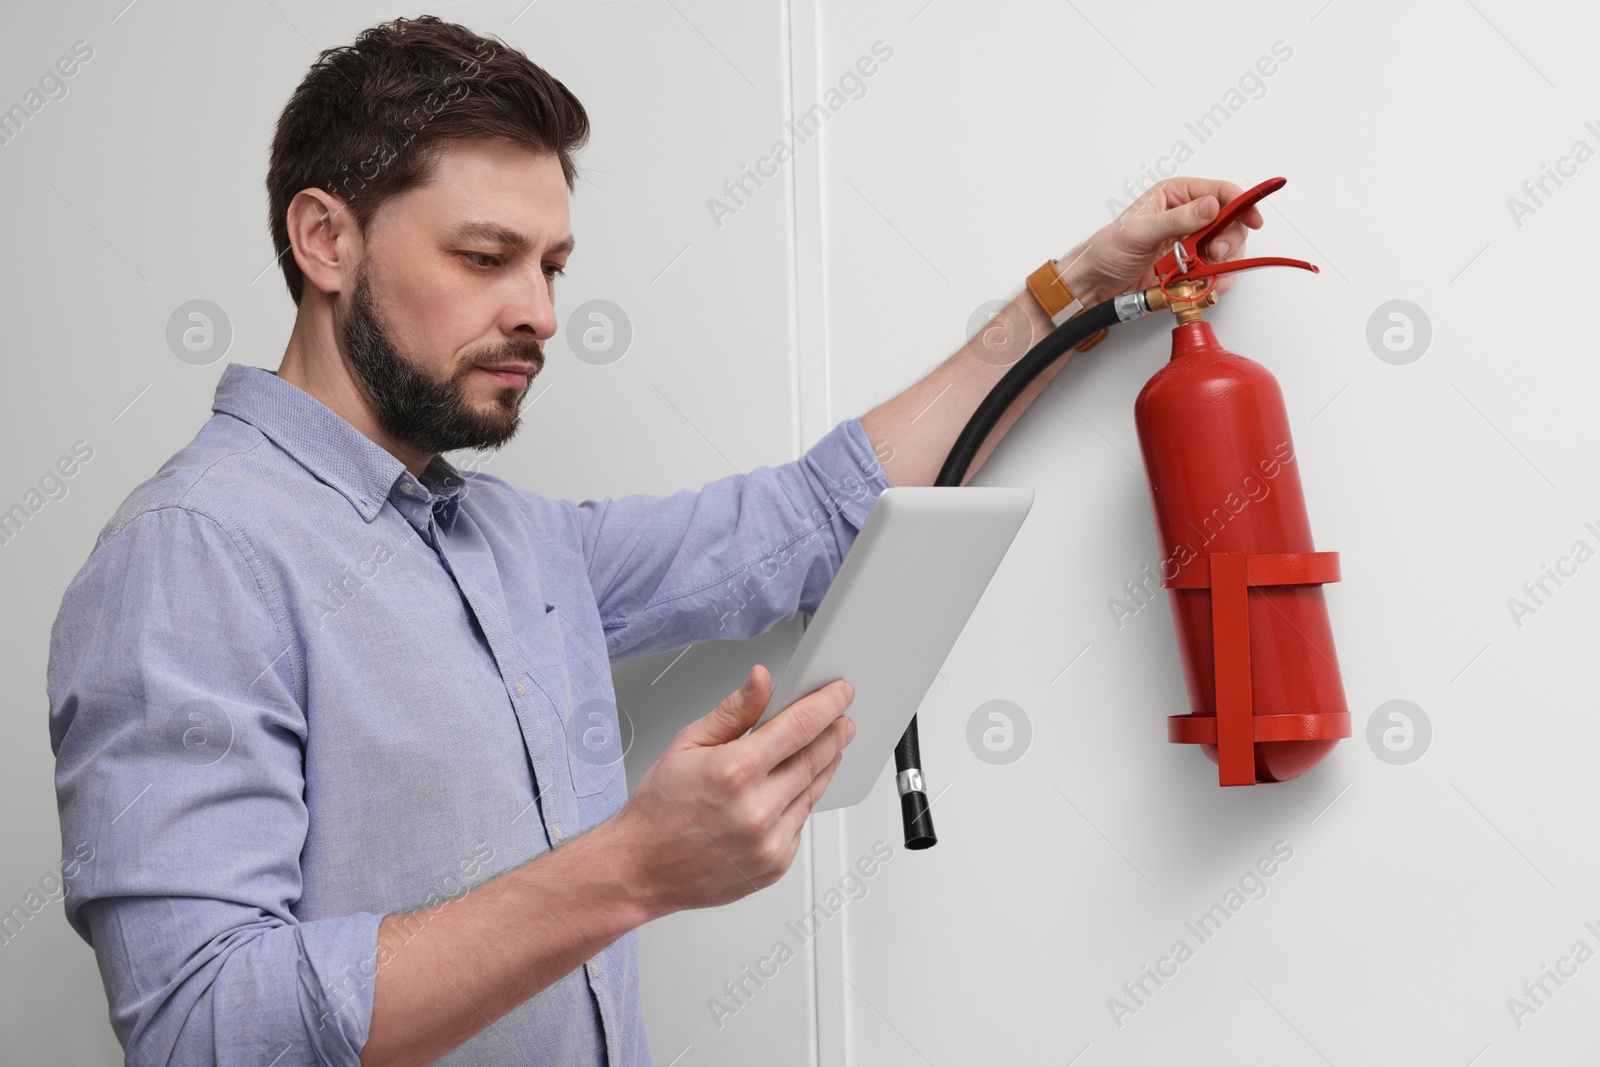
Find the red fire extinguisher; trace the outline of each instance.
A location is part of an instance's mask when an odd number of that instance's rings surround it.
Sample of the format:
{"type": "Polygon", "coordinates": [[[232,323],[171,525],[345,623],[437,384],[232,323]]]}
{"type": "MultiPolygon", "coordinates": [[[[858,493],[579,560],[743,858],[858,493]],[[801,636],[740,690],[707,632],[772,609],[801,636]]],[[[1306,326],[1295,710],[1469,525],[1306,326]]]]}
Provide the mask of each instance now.
{"type": "Polygon", "coordinates": [[[1208,243],[1255,203],[1286,184],[1277,177],[1257,186],[1224,207],[1209,226],[1177,243],[1154,267],[1160,281],[1151,304],[1165,303],[1177,316],[1170,361],[1148,381],[1136,400],[1135,417],[1162,553],[1161,579],[1169,591],[1192,712],[1168,717],[1169,742],[1198,744],[1218,764],[1220,785],[1252,785],[1293,779],[1321,761],[1351,728],[1321,585],[1341,578],[1337,552],[1315,552],[1284,401],[1277,380],[1264,366],[1223,348],[1200,312],[1214,302],[1217,276],[1270,265],[1319,270],[1306,261],[1270,257],[1211,263],[1205,257],[1208,243]]]}
{"type": "MultiPolygon", "coordinates": [[[[1177,315],[1171,361],[1146,384],[1136,403],[1136,419],[1163,556],[1161,577],[1171,599],[1192,711],[1167,719],[1170,742],[1197,744],[1218,764],[1220,785],[1251,785],[1292,779],[1318,763],[1351,728],[1321,586],[1340,579],[1338,553],[1314,551],[1283,398],[1276,379],[1261,365],[1222,348],[1201,312],[1214,302],[1217,276],[1271,265],[1319,271],[1307,261],[1270,257],[1212,263],[1205,257],[1210,242],[1260,199],[1282,187],[1286,179],[1274,177],[1231,201],[1206,228],[1177,242],[1155,265],[1158,286],[1125,292],[1063,320],[1008,371],[979,404],[949,452],[934,484],[959,488],[988,435],[1038,375],[1092,335],[1165,308],[1177,315]]],[[[936,842],[922,771],[917,721],[914,715],[895,752],[907,849],[923,849],[936,842]]]]}

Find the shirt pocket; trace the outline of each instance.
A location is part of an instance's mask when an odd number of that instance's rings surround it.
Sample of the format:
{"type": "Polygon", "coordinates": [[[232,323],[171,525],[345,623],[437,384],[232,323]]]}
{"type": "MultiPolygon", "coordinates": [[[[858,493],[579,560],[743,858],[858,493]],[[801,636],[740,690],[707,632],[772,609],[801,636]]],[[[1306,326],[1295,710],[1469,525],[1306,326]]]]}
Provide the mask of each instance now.
{"type": "Polygon", "coordinates": [[[625,777],[623,758],[629,735],[617,706],[609,663],[598,661],[588,644],[573,634],[570,622],[561,609],[552,607],[528,632],[528,641],[539,646],[528,649],[532,680],[557,713],[553,731],[561,747],[575,795],[581,798],[595,796],[625,777]]]}

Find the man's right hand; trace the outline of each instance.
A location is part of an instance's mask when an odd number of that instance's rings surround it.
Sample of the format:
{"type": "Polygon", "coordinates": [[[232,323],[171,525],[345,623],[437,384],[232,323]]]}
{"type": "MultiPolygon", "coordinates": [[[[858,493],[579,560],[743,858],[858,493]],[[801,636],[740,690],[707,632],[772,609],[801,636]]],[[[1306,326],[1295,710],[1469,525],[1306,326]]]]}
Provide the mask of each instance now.
{"type": "Polygon", "coordinates": [[[754,666],[744,689],[731,694],[711,713],[684,728],[645,775],[629,801],[605,828],[633,873],[647,909],[656,914],[728,903],[777,881],[789,869],[811,809],[826,789],[854,732],[854,722],[843,715],[855,692],[846,680],[836,681],[798,700],[753,733],[745,734],[765,710],[771,695],[771,676],[762,665],[754,666]]]}
{"type": "Polygon", "coordinates": [[[727,903],[773,883],[789,868],[806,819],[829,783],[855,727],[843,714],[854,694],[848,683],[839,680],[799,700],[746,737],[771,698],[771,678],[762,666],[754,667],[747,687],[680,732],[621,811],[597,827],[458,896],[419,912],[385,916],[378,927],[378,969],[368,1041],[360,1053],[364,1065],[429,1064],[646,921],[677,910],[727,903]]]}

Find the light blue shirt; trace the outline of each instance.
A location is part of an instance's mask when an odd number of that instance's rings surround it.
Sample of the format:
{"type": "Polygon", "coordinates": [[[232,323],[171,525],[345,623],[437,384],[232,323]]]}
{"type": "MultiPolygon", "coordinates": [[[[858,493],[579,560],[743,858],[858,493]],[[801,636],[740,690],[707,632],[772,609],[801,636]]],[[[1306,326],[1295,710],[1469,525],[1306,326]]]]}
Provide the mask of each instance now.
{"type": "MultiPolygon", "coordinates": [[[[857,418],[839,423],[798,461],[723,478],[694,491],[575,502],[549,499],[436,458],[421,478],[309,394],[265,369],[229,364],[203,429],[120,505],[65,594],[52,632],[48,692],[64,858],[73,859],[64,906],[69,923],[95,948],[118,1035],[134,1064],[355,1064],[369,1032],[380,917],[437,904],[546,851],[618,811],[627,796],[609,660],[660,652],[712,638],[751,638],[799,611],[814,612],[887,479],[857,418]]],[[[636,934],[631,932],[439,1061],[452,1064],[649,1065],[640,1006],[636,934]]]]}

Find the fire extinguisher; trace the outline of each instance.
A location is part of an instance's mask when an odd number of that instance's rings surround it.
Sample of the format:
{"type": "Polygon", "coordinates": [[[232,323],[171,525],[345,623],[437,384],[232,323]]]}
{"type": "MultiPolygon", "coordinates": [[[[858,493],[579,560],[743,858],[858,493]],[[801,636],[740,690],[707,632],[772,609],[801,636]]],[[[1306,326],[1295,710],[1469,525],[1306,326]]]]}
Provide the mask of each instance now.
{"type": "Polygon", "coordinates": [[[1135,418],[1164,561],[1161,578],[1169,591],[1192,712],[1168,718],[1169,741],[1198,744],[1218,765],[1221,786],[1288,781],[1319,763],[1351,728],[1321,585],[1341,578],[1337,552],[1315,552],[1280,385],[1266,367],[1222,348],[1201,311],[1214,302],[1218,275],[1267,266],[1287,266],[1318,272],[1309,262],[1271,257],[1212,263],[1205,260],[1206,245],[1256,202],[1285,185],[1275,177],[1230,202],[1207,227],[1177,243],[1155,265],[1159,293],[1176,316],[1171,360],[1146,383],[1135,404],[1135,418]]]}
{"type": "MultiPolygon", "coordinates": [[[[1351,729],[1321,584],[1340,580],[1338,553],[1314,550],[1281,389],[1267,368],[1222,348],[1201,312],[1215,302],[1217,276],[1272,265],[1319,271],[1309,262],[1268,256],[1213,263],[1206,258],[1209,243],[1259,200],[1287,184],[1282,177],[1265,181],[1224,206],[1210,225],[1178,242],[1155,264],[1156,287],[1123,293],[1067,320],[1019,360],[978,406],[945,461],[935,485],[959,487],[978,451],[1006,410],[1041,372],[1094,333],[1166,308],[1175,314],[1171,360],[1146,383],[1135,404],[1135,416],[1163,559],[1160,576],[1169,593],[1192,711],[1168,717],[1169,742],[1197,744],[1218,765],[1220,786],[1288,781],[1317,764],[1351,729]]],[[[915,717],[895,751],[907,848],[927,848],[936,842],[923,783],[915,717]]]]}

